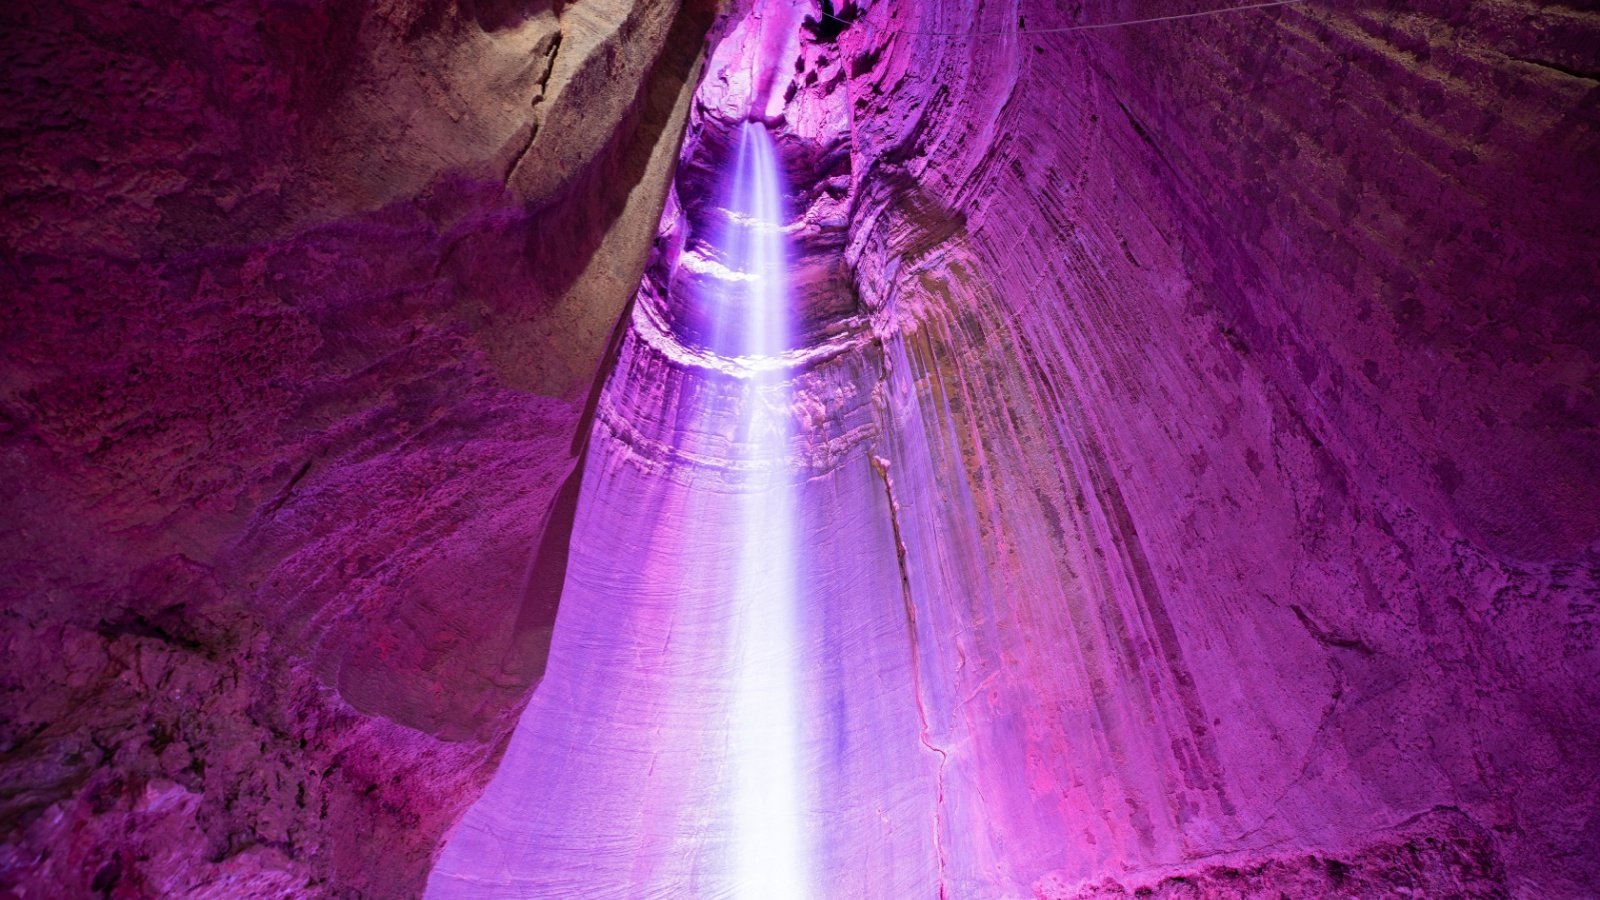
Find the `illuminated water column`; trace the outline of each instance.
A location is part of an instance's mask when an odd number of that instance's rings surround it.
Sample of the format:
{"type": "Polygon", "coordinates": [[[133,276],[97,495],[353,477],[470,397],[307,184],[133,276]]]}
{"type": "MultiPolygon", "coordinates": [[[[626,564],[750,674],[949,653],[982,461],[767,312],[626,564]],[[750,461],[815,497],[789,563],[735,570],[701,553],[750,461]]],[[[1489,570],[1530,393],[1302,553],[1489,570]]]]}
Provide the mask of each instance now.
{"type": "Polygon", "coordinates": [[[727,234],[723,242],[731,272],[721,319],[720,350],[744,359],[751,374],[740,424],[751,479],[741,496],[733,657],[735,661],[735,691],[729,726],[730,758],[734,772],[734,844],[738,894],[754,898],[806,897],[809,893],[800,746],[798,581],[795,476],[789,457],[793,434],[792,389],[776,360],[789,345],[789,301],[784,247],[781,173],[771,138],[764,127],[748,122],[741,127],[727,234]]]}
{"type": "MultiPolygon", "coordinates": [[[[692,266],[704,276],[673,300],[701,313],[713,330],[690,345],[655,327],[643,303],[618,351],[618,367],[598,399],[548,666],[492,780],[442,848],[426,889],[430,898],[923,897],[933,857],[933,768],[920,747],[908,676],[906,637],[891,526],[863,444],[837,445],[824,469],[818,467],[818,434],[798,433],[781,169],[771,136],[759,125],[738,125],[730,136],[728,177],[692,266]]],[[[856,363],[823,393],[860,429],[875,368],[856,363]]]]}

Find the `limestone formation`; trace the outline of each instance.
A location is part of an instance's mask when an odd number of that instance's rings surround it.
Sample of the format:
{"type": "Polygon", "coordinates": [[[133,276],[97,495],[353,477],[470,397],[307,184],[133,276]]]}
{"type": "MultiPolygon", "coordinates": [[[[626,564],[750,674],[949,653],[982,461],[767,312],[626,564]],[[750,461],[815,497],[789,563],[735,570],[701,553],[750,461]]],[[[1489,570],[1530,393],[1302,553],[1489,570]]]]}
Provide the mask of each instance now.
{"type": "Polygon", "coordinates": [[[729,745],[720,723],[739,671],[718,651],[742,625],[710,578],[731,568],[739,495],[779,471],[794,477],[802,591],[800,754],[817,808],[807,838],[810,890],[825,897],[1588,897],[1600,886],[1600,74],[1600,15],[1578,4],[1295,2],[1210,14],[1206,3],[858,2],[817,6],[800,0],[477,0],[68,2],[1,11],[0,473],[0,894],[54,896],[411,896],[466,871],[488,896],[697,896],[721,890],[729,745]],[[765,362],[718,352],[718,312],[698,301],[731,276],[723,247],[730,161],[748,121],[770,132],[785,176],[793,346],[765,362]],[[790,438],[778,452],[756,451],[747,410],[779,396],[750,366],[780,369],[790,438]]]}

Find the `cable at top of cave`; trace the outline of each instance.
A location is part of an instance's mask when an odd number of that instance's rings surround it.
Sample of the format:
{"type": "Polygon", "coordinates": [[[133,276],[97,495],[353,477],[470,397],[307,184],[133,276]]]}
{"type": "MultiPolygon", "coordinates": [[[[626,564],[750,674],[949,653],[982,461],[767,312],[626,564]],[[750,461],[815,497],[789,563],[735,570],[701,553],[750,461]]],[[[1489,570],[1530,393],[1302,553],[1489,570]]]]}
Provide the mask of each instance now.
{"type": "Polygon", "coordinates": [[[827,12],[818,12],[821,17],[832,20],[846,27],[859,24],[879,33],[893,34],[909,34],[951,37],[970,37],[1019,36],[1063,33],[1202,17],[1224,13],[1299,4],[1308,0],[1270,0],[1264,2],[1226,7],[1150,18],[1035,29],[1016,29],[980,32],[928,31],[904,29],[892,29],[877,28],[861,19],[848,20],[827,12]]]}

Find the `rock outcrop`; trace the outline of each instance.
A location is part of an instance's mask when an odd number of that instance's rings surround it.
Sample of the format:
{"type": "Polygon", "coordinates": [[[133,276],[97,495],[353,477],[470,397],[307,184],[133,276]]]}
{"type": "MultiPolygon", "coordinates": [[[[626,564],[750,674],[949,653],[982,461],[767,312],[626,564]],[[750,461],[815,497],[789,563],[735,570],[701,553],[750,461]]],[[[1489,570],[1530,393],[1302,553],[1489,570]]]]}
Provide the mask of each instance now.
{"type": "Polygon", "coordinates": [[[808,558],[798,654],[806,663],[801,755],[815,809],[812,877],[837,896],[1381,896],[1583,896],[1596,890],[1594,754],[1597,437],[1596,231],[1583,213],[1595,163],[1593,59],[1576,54],[1596,20],[1553,12],[1534,38],[1455,14],[1287,7],[1068,31],[1070,24],[1155,17],[1135,10],[1072,18],[883,4],[833,34],[788,41],[799,10],[766,3],[735,17],[709,63],[659,242],[594,428],[551,678],[532,706],[449,871],[490,893],[725,891],[724,854],[742,839],[718,786],[739,763],[716,710],[734,686],[738,615],[716,586],[731,584],[743,444],[739,409],[761,401],[737,362],[708,349],[732,135],[750,117],[773,129],[788,173],[797,346],[788,360],[808,558]]]}

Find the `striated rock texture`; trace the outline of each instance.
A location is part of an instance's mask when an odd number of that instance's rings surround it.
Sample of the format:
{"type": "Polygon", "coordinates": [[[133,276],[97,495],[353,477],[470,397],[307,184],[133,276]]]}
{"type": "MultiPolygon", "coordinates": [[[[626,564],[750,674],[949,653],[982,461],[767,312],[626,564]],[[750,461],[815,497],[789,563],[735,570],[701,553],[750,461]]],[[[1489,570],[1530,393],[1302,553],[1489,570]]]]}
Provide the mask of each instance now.
{"type": "Polygon", "coordinates": [[[807,684],[799,740],[810,805],[809,890],[846,897],[1382,896],[1579,897],[1600,893],[1596,601],[1600,596],[1600,308],[1595,202],[1598,18],[1569,9],[1295,6],[1079,31],[1062,27],[1175,15],[1202,7],[892,4],[842,9],[850,27],[788,43],[769,36],[799,5],[753,4],[713,51],[654,258],[592,433],[550,677],[527,710],[504,765],[434,875],[442,896],[726,894],[740,834],[725,774],[740,763],[724,730],[740,616],[727,600],[743,450],[739,408],[762,402],[714,347],[717,307],[703,303],[724,252],[711,241],[736,123],[753,117],[772,128],[789,176],[797,349],[789,359],[799,517],[809,535],[798,649],[807,684]]]}
{"type": "Polygon", "coordinates": [[[574,458],[570,446],[609,334],[638,281],[665,193],[710,12],[710,3],[499,0],[311,4],[229,2],[13,4],[0,14],[0,148],[4,196],[0,389],[0,464],[7,490],[0,513],[0,892],[10,896],[402,896],[419,893],[435,844],[482,782],[544,658],[554,598],[524,587],[529,553],[574,458]]]}
{"type": "Polygon", "coordinates": [[[1174,15],[1202,5],[1129,3],[1059,7],[1024,4],[878,4],[843,36],[853,117],[851,261],[897,383],[914,390],[916,405],[893,402],[896,483],[934,740],[948,753],[942,873],[954,896],[1112,896],[1154,885],[1154,895],[1386,895],[1576,897],[1600,893],[1600,644],[1600,320],[1596,184],[1600,182],[1600,17],[1565,6],[1312,4],[1020,38],[1003,32],[1174,15]]]}
{"type": "Polygon", "coordinates": [[[251,4],[151,6],[68,4],[4,12],[4,283],[0,667],[0,885],[18,895],[414,896],[434,870],[466,894],[671,895],[728,891],[727,733],[717,721],[737,687],[722,652],[741,626],[716,583],[730,577],[741,494],[766,477],[793,481],[807,611],[797,630],[812,888],[839,897],[1592,896],[1600,888],[1600,223],[1600,16],[1574,5],[1307,3],[1182,19],[1199,1],[844,3],[830,25],[801,3],[732,3],[698,75],[709,5],[665,3],[251,4]],[[715,347],[716,314],[697,304],[722,257],[713,239],[734,132],[750,119],[771,129],[787,178],[795,346],[783,359],[791,445],[752,461],[742,410],[774,402],[715,347]],[[544,660],[561,591],[547,678],[521,717],[495,784],[439,850],[480,789],[544,660]],[[601,356],[612,360],[604,389],[585,401],[601,356]]]}
{"type": "Polygon", "coordinates": [[[495,777],[448,841],[429,881],[428,897],[936,897],[938,764],[926,751],[895,531],[877,458],[882,367],[839,256],[846,236],[839,201],[848,189],[849,157],[843,93],[814,93],[808,106],[783,101],[792,77],[825,50],[801,41],[799,6],[763,2],[724,20],[699,91],[658,244],[589,433],[561,606],[545,677],[525,712],[495,777]],[[743,287],[759,276],[756,261],[730,238],[750,216],[735,178],[751,175],[748,140],[751,113],[767,116],[788,191],[771,227],[788,243],[782,288],[795,313],[788,337],[754,356],[748,343],[765,293],[743,287]],[[740,700],[751,681],[772,686],[750,704],[740,700]],[[784,790],[766,792],[749,784],[752,769],[784,790]],[[772,797],[794,796],[794,815],[772,797]],[[785,108],[818,115],[784,119],[785,108]]]}

